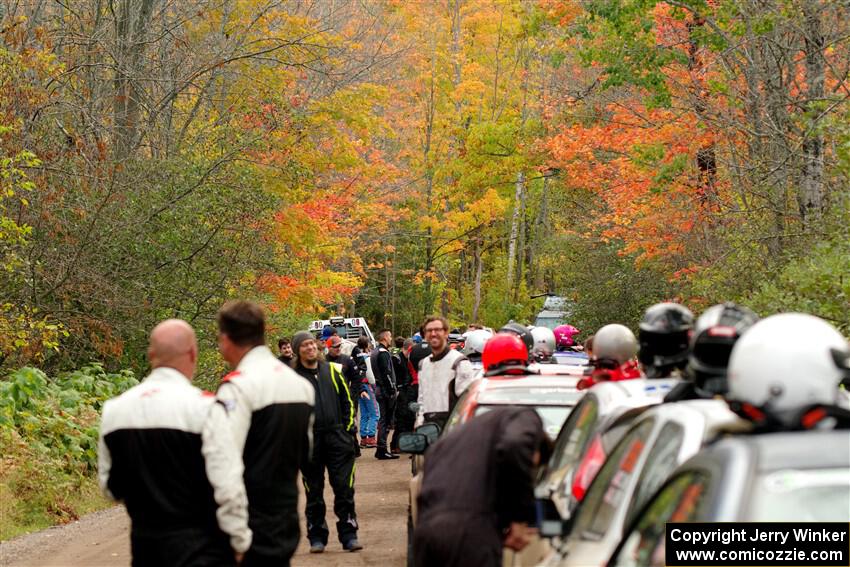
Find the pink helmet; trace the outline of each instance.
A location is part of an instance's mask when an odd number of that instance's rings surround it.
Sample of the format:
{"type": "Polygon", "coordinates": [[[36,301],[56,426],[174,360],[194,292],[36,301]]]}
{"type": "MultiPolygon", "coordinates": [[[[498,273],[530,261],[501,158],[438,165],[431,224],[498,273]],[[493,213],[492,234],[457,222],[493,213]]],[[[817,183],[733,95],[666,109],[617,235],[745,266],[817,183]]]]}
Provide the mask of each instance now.
{"type": "Polygon", "coordinates": [[[572,325],[562,325],[557,327],[553,330],[556,340],[556,347],[569,347],[575,344],[574,338],[580,331],[572,325]]]}

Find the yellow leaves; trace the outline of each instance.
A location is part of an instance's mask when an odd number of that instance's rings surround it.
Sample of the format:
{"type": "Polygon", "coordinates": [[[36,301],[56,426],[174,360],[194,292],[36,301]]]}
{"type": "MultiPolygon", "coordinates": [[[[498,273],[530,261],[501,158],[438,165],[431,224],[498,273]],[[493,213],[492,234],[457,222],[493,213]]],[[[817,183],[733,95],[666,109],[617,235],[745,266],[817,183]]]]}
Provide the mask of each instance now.
{"type": "Polygon", "coordinates": [[[40,314],[36,308],[15,305],[9,302],[0,305],[0,352],[5,357],[18,357],[23,360],[43,360],[45,353],[51,350],[56,350],[61,339],[69,335],[64,326],[40,314]]]}

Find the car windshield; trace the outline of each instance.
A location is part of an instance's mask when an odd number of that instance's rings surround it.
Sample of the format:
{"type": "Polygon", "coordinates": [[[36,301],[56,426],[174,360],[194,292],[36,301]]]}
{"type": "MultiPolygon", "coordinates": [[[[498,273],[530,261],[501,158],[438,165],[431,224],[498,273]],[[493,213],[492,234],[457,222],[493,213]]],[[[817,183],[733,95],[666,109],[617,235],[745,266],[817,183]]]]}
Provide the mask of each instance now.
{"type": "MultiPolygon", "coordinates": [[[[542,420],[544,429],[550,440],[554,440],[557,436],[563,424],[571,411],[572,406],[555,406],[547,405],[545,406],[532,406],[542,420]]],[[[478,405],[475,411],[475,416],[481,415],[497,408],[506,406],[501,405],[478,405]]]]}
{"type": "Polygon", "coordinates": [[[553,330],[557,327],[563,324],[563,318],[559,317],[537,317],[535,321],[535,326],[545,327],[553,330]]]}
{"type": "Polygon", "coordinates": [[[361,329],[346,323],[341,325],[334,325],[333,328],[337,332],[340,337],[347,339],[352,339],[357,340],[361,335],[361,329]]]}
{"type": "Polygon", "coordinates": [[[752,521],[837,522],[846,522],[850,503],[850,469],[821,469],[819,470],[781,470],[760,476],[757,482],[752,511],[752,521]]]}

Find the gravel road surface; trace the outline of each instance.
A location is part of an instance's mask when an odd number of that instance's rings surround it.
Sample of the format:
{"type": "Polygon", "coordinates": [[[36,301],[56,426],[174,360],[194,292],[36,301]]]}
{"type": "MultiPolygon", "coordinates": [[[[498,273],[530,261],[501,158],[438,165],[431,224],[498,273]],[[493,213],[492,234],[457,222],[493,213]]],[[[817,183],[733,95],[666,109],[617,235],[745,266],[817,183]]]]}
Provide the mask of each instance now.
{"type": "MultiPolygon", "coordinates": [[[[360,540],[366,549],[351,554],[342,550],[335,533],[335,517],[332,512],[333,497],[330,487],[326,485],[325,496],[329,514],[328,521],[331,532],[329,544],[324,554],[309,555],[302,515],[302,542],[292,562],[293,567],[318,567],[372,565],[381,566],[401,566],[405,564],[406,539],[407,484],[410,477],[410,465],[407,457],[392,461],[376,461],[370,449],[357,461],[356,478],[356,504],[360,525],[360,540]]],[[[129,567],[129,520],[122,505],[86,516],[75,522],[19,537],[0,544],[0,566],[9,567],[129,567]]],[[[300,508],[303,512],[303,490],[300,508]]]]}

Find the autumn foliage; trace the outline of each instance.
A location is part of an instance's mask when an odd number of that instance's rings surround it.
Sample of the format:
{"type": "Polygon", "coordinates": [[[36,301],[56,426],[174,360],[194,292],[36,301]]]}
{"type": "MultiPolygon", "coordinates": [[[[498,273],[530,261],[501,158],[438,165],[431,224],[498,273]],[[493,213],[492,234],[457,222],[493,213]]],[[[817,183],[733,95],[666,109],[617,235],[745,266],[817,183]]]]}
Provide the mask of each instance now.
{"type": "MultiPolygon", "coordinates": [[[[356,314],[401,333],[413,333],[425,313],[442,312],[459,326],[474,320],[497,327],[508,319],[529,320],[542,303],[531,295],[551,290],[574,300],[576,326],[589,328],[612,319],[630,323],[649,302],[676,297],[699,306],[720,300],[777,296],[762,283],[778,274],[787,282],[813,244],[842,241],[849,157],[847,9],[840,3],[794,0],[772,3],[717,0],[582,2],[571,0],[453,0],[438,2],[277,3],[258,0],[189,0],[157,11],[150,0],[139,0],[110,11],[102,3],[83,1],[70,11],[57,4],[34,12],[21,5],[1,13],[5,47],[0,52],[0,113],[3,184],[0,206],[4,298],[0,305],[0,350],[9,366],[37,359],[61,368],[86,355],[141,366],[147,330],[164,316],[191,320],[210,344],[214,311],[229,297],[250,297],[269,308],[272,332],[292,332],[319,315],[356,314]]],[[[209,359],[203,369],[214,376],[219,362],[209,359]]]]}

